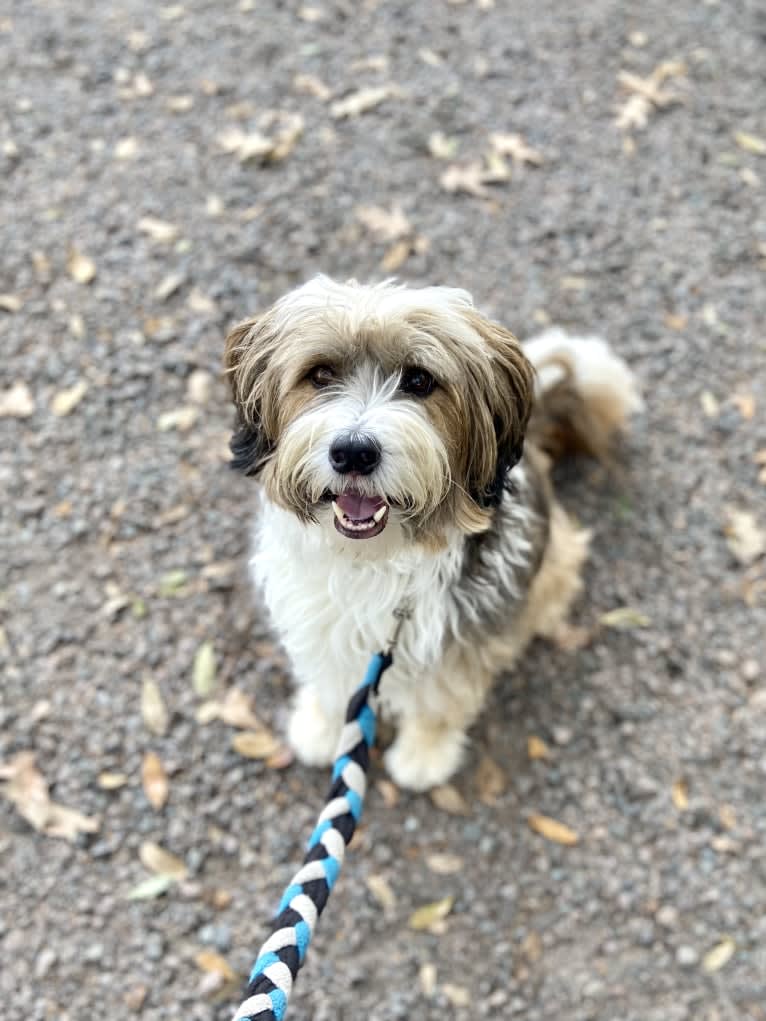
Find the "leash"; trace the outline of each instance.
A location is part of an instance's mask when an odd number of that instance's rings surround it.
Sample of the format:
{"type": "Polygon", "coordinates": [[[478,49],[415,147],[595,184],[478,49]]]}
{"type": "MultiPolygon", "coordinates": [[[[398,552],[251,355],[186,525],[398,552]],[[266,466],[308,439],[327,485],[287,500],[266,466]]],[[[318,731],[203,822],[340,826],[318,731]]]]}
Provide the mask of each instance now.
{"type": "Polygon", "coordinates": [[[393,663],[393,652],[405,621],[411,616],[412,607],[404,602],[394,612],[396,623],[386,651],[373,655],[361,684],[349,701],[345,724],[336,750],[330,790],[308,844],[308,849],[301,868],[294,876],[282,896],[273,932],[261,947],[247,983],[246,997],[235,1014],[233,1021],[283,1021],[295,977],[304,961],[316,924],[340,872],[346,848],[351,840],[362,812],[371,747],[375,741],[376,715],[370,701],[370,696],[376,694],[383,674],[393,663]]]}

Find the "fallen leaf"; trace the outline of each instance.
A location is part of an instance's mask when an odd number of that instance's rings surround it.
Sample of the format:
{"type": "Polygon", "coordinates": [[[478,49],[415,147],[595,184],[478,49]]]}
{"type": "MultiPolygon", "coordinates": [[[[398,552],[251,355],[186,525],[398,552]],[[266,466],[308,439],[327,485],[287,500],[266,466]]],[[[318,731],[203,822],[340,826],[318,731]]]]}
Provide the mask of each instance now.
{"type": "Polygon", "coordinates": [[[225,981],[233,981],[237,979],[237,975],[230,966],[223,956],[215,951],[208,949],[198,951],[194,958],[196,964],[199,969],[205,972],[219,974],[225,981]]]}
{"type": "Polygon", "coordinates": [[[126,991],[123,995],[123,1001],[128,1009],[136,1013],[140,1012],[145,1002],[148,992],[148,987],[144,985],[139,984],[126,991]]]}
{"type": "Polygon", "coordinates": [[[713,393],[705,389],[700,396],[700,401],[703,412],[705,416],[712,419],[718,417],[720,410],[720,405],[713,393]]]}
{"type": "Polygon", "coordinates": [[[276,120],[280,126],[273,138],[258,131],[248,133],[235,126],[231,126],[220,133],[217,140],[220,147],[224,152],[235,155],[241,163],[245,164],[254,161],[264,163],[281,161],[289,155],[304,130],[304,119],[298,114],[277,113],[276,120]]]}
{"type": "Polygon", "coordinates": [[[173,223],[150,216],[146,216],[141,218],[138,222],[137,226],[140,232],[147,234],[153,240],[162,243],[172,243],[177,237],[179,232],[177,227],[173,223]]]}
{"type": "Polygon", "coordinates": [[[621,131],[642,130],[647,126],[649,115],[652,109],[651,103],[643,96],[634,94],[628,97],[619,110],[615,123],[621,131]]]}
{"type": "Polygon", "coordinates": [[[218,307],[213,299],[194,287],[189,294],[187,299],[187,303],[190,309],[197,313],[210,315],[216,312],[218,307]]]}
{"type": "Polygon", "coordinates": [[[479,800],[486,805],[491,806],[495,804],[498,798],[504,791],[506,787],[506,778],[502,769],[489,756],[483,755],[477,768],[475,779],[479,800]]]}
{"type": "Polygon", "coordinates": [[[192,684],[196,695],[204,698],[209,697],[216,689],[216,663],[214,645],[209,641],[205,641],[198,648],[194,658],[192,684]]]}
{"type": "Polygon", "coordinates": [[[720,970],[730,961],[736,950],[736,945],[730,937],[725,937],[722,941],[709,951],[704,957],[702,963],[702,968],[706,973],[711,974],[720,970]]]}
{"type": "Polygon", "coordinates": [[[129,900],[147,900],[154,899],[164,894],[175,884],[175,880],[170,876],[166,874],[158,874],[147,878],[138,884],[129,891],[125,897],[129,900]]]}
{"type": "Polygon", "coordinates": [[[473,162],[466,165],[452,165],[446,169],[440,178],[440,184],[445,191],[454,194],[462,192],[480,198],[488,198],[489,194],[484,182],[485,172],[481,163],[473,162]]]}
{"type": "Polygon", "coordinates": [[[380,264],[382,270],[387,274],[395,272],[404,264],[409,257],[413,249],[412,244],[410,240],[403,240],[397,242],[389,248],[380,264]]]}
{"type": "Polygon", "coordinates": [[[738,131],[734,133],[734,138],[738,146],[745,151],[749,153],[761,156],[766,155],[766,140],[744,131],[738,131]]]}
{"type": "Polygon", "coordinates": [[[433,853],[425,856],[425,862],[428,868],[435,873],[441,875],[449,875],[459,872],[464,866],[464,860],[460,857],[456,855],[447,853],[433,853]]]}
{"type": "Polygon", "coordinates": [[[729,508],[727,512],[727,520],[724,526],[724,531],[729,549],[740,565],[748,566],[760,557],[766,550],[766,533],[758,526],[755,516],[750,512],[740,510],[736,508],[729,508]]]}
{"type": "Polygon", "coordinates": [[[141,699],[141,711],[143,720],[147,728],[154,734],[158,736],[163,736],[167,733],[169,722],[169,717],[159,686],[152,678],[147,677],[143,680],[141,699]]]}
{"type": "Polygon", "coordinates": [[[398,788],[390,780],[384,779],[378,779],[375,785],[382,797],[386,807],[391,808],[396,807],[399,801],[400,793],[398,788]]]}
{"type": "Polygon", "coordinates": [[[578,834],[564,824],[544,815],[532,814],[528,818],[528,824],[532,830],[550,841],[567,846],[572,846],[577,844],[579,840],[578,834]]]}
{"type": "Polygon", "coordinates": [[[389,85],[384,86],[363,88],[333,103],[330,108],[331,116],[335,119],[351,118],[359,116],[376,108],[393,96],[398,94],[396,89],[389,85]]]}
{"type": "Polygon", "coordinates": [[[175,569],[165,574],[160,580],[158,588],[158,594],[163,597],[173,596],[178,594],[182,591],[188,580],[187,573],[182,569],[175,569]]]}
{"type": "Polygon", "coordinates": [[[10,313],[14,313],[20,311],[23,303],[19,297],[13,294],[7,293],[2,293],[0,296],[0,310],[10,313]]]}
{"type": "Polygon", "coordinates": [[[514,163],[520,165],[529,164],[535,166],[541,166],[545,160],[541,152],[527,145],[522,136],[518,134],[492,133],[489,138],[490,144],[496,153],[502,156],[510,157],[514,163]]]}
{"type": "Polygon", "coordinates": [[[457,153],[459,146],[459,142],[456,138],[447,136],[442,131],[432,132],[428,139],[428,150],[431,156],[437,159],[448,161],[454,158],[457,153]]]}
{"type": "Polygon", "coordinates": [[[421,991],[426,998],[431,998],[435,993],[437,986],[437,970],[436,966],[430,963],[424,963],[419,970],[419,982],[421,991]]]}
{"type": "Polygon", "coordinates": [[[187,94],[183,94],[169,97],[166,102],[167,109],[173,113],[182,113],[190,111],[194,105],[194,96],[187,94]]]}
{"type": "Polygon", "coordinates": [[[124,773],[105,771],[100,773],[97,779],[98,786],[102,789],[108,791],[117,790],[124,786],[128,782],[128,778],[124,773]]]}
{"type": "Polygon", "coordinates": [[[231,687],[226,693],[222,700],[215,700],[204,703],[198,708],[204,711],[205,720],[201,720],[198,713],[198,721],[208,723],[218,719],[231,726],[260,732],[264,729],[260,721],[251,708],[251,698],[239,689],[231,687]]]}
{"type": "Polygon", "coordinates": [[[244,731],[233,736],[232,741],[232,747],[238,754],[250,759],[267,759],[281,749],[281,742],[269,731],[264,728],[254,731],[244,731]]]}
{"type": "Polygon", "coordinates": [[[154,751],[147,751],[143,757],[141,771],[141,777],[143,790],[149,802],[154,809],[159,811],[166,803],[169,792],[169,784],[167,774],[160,758],[154,751]]]}
{"type": "Polygon", "coordinates": [[[471,1001],[471,992],[465,987],[446,982],[442,987],[442,991],[449,1001],[451,1005],[457,1008],[470,1006],[471,1001]]]}
{"type": "Polygon", "coordinates": [[[35,405],[32,394],[26,383],[18,381],[5,391],[0,391],[0,417],[28,418],[34,413],[35,405]]]}
{"type": "Polygon", "coordinates": [[[626,606],[616,608],[606,612],[599,617],[599,623],[603,626],[618,630],[631,630],[639,628],[647,628],[651,626],[651,620],[645,614],[632,607],[626,606]]]}
{"type": "Polygon", "coordinates": [[[172,854],[153,841],[143,841],[139,848],[139,859],[147,870],[162,875],[166,875],[177,881],[182,881],[188,877],[188,870],[184,862],[178,857],[172,854]]]}
{"type": "Polygon", "coordinates": [[[731,399],[733,404],[737,407],[743,419],[748,420],[752,420],[755,414],[755,400],[751,393],[740,393],[734,395],[731,399]]]}
{"type": "Polygon", "coordinates": [[[199,415],[199,409],[192,406],[184,406],[162,413],[157,420],[157,428],[159,432],[165,432],[175,430],[181,432],[187,432],[193,427],[197,420],[199,415]]]}
{"type": "Polygon", "coordinates": [[[665,324],[668,328],[678,332],[684,330],[688,323],[688,315],[673,313],[667,312],[664,318],[665,324]]]}
{"type": "Polygon", "coordinates": [[[181,288],[186,279],[185,274],[178,272],[174,272],[165,276],[156,287],[153,293],[154,298],[162,303],[167,300],[181,288]]]}
{"type": "Polygon", "coordinates": [[[292,749],[285,745],[283,745],[274,753],[268,757],[265,761],[267,768],[279,770],[286,768],[293,762],[295,757],[292,749]]]}
{"type": "Polygon", "coordinates": [[[390,210],[376,206],[362,206],[357,208],[356,215],[360,222],[379,240],[387,242],[395,241],[412,234],[412,225],[400,207],[395,205],[390,210]]]}
{"type": "Polygon", "coordinates": [[[389,917],[394,914],[396,906],[396,897],[388,881],[381,875],[374,874],[368,876],[365,881],[367,888],[375,899],[384,910],[385,914],[389,917]]]}
{"type": "Polygon", "coordinates": [[[51,410],[54,415],[58,417],[64,417],[69,415],[77,406],[82,400],[88,389],[87,381],[81,380],[70,388],[58,392],[54,397],[51,403],[51,410]]]}
{"type": "Polygon", "coordinates": [[[441,810],[453,815],[462,816],[470,816],[470,811],[469,806],[458,790],[453,786],[449,784],[446,784],[433,788],[429,791],[429,795],[434,805],[441,810]]]}
{"type": "Polygon", "coordinates": [[[530,760],[538,760],[551,758],[551,753],[549,748],[545,742],[540,738],[531,734],[527,739],[527,753],[530,760]]]}
{"type": "Polygon", "coordinates": [[[454,904],[454,897],[449,896],[441,900],[421,906],[411,914],[408,923],[409,927],[416,931],[428,931],[436,924],[447,918],[451,911],[454,904]]]}
{"type": "Polygon", "coordinates": [[[323,82],[318,77],[308,74],[297,74],[293,80],[293,88],[298,94],[310,95],[324,102],[328,101],[333,95],[333,91],[323,82]]]}
{"type": "Polygon", "coordinates": [[[728,804],[722,804],[719,809],[719,819],[723,827],[727,830],[732,830],[736,828],[737,822],[735,811],[733,807],[728,804]]]}
{"type": "Polygon", "coordinates": [[[352,72],[369,71],[373,71],[382,72],[387,70],[389,66],[389,58],[383,54],[374,54],[354,61],[351,65],[352,72]]]}
{"type": "Polygon", "coordinates": [[[689,803],[688,785],[685,779],[678,779],[673,784],[671,790],[671,794],[674,805],[680,811],[687,811],[689,803]]]}
{"type": "Polygon", "coordinates": [[[81,833],[96,833],[100,827],[99,820],[51,801],[46,780],[35,764],[35,755],[31,752],[20,752],[6,764],[0,764],[0,793],[14,805],[21,816],[35,829],[49,836],[62,838],[72,842],[76,841],[81,833]]]}
{"type": "Polygon", "coordinates": [[[95,263],[91,258],[74,248],[70,249],[67,262],[67,268],[70,275],[76,282],[85,285],[90,284],[95,278],[97,271],[95,263]]]}

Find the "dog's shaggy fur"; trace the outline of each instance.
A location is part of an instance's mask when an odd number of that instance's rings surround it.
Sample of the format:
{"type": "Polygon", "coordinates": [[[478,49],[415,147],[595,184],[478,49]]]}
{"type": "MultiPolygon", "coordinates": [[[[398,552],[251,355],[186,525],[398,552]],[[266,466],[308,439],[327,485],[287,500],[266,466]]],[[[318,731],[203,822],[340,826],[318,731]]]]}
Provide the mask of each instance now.
{"type": "Polygon", "coordinates": [[[574,338],[554,329],[522,346],[507,330],[481,316],[465,291],[439,287],[412,289],[389,283],[366,286],[319,277],[287,295],[268,311],[231,331],[225,357],[239,419],[232,445],[235,466],[260,480],[262,499],[255,530],[254,576],[293,666],[298,688],[288,734],[299,759],[314,764],[330,763],[340,732],[346,703],[373,652],[385,646],[395,611],[406,598],[415,606],[381,690],[382,708],[399,727],[386,756],[388,770],[399,785],[420,790],[443,782],[460,766],[468,728],[480,711],[496,673],[511,666],[532,636],[559,634],[578,590],[590,535],[572,522],[554,497],[549,480],[551,459],[574,448],[601,456],[640,400],[631,372],[599,338],[574,338]],[[375,464],[339,467],[334,444],[362,440],[375,464]]]}

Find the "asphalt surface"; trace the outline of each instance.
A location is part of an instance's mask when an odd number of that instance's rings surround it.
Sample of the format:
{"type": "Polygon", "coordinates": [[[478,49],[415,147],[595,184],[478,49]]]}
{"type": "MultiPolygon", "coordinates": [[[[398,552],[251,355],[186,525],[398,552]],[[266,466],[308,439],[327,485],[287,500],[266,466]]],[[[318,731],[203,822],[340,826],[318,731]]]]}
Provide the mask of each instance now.
{"type": "Polygon", "coordinates": [[[99,821],[72,841],[41,833],[22,818],[25,796],[0,798],[0,1015],[37,1021],[105,1017],[227,1019],[323,796],[328,776],[293,765],[278,770],[233,750],[231,725],[197,722],[205,677],[192,678],[200,645],[213,642],[217,685],[252,694],[258,717],[277,734],[284,726],[290,679],[245,578],[253,484],[226,469],[230,406],[218,372],[225,329],[317,271],[372,280],[393,270],[407,281],[460,285],[523,338],[548,322],[605,335],[636,369],[648,403],[615,474],[583,462],[561,471],[563,501],[595,534],[577,624],[586,636],[573,651],[536,643],[515,673],[499,682],[456,786],[466,800],[467,816],[378,785],[290,1005],[293,1021],[465,1017],[623,1021],[762,1021],[766,1016],[766,567],[757,536],[766,526],[766,491],[757,459],[766,447],[766,15],[760,1],[647,3],[383,2],[101,3],[7,1],[0,6],[0,440],[0,770],[31,750],[56,802],[99,821]],[[519,133],[543,160],[471,172],[475,195],[445,187],[444,171],[482,161],[495,133],[519,133]],[[126,898],[150,874],[138,855],[150,840],[182,859],[189,877],[145,901],[126,898]],[[141,784],[146,752],[157,753],[169,780],[167,802],[153,809],[141,784]],[[437,931],[414,931],[408,923],[414,909],[450,896],[455,902],[437,931]],[[361,206],[400,207],[410,227],[375,231],[357,213],[361,206]],[[529,827],[535,813],[568,825],[578,843],[558,844],[529,827]],[[373,108],[347,118],[332,104],[360,91],[373,108]],[[143,702],[147,678],[159,688],[168,720],[143,702]]]}

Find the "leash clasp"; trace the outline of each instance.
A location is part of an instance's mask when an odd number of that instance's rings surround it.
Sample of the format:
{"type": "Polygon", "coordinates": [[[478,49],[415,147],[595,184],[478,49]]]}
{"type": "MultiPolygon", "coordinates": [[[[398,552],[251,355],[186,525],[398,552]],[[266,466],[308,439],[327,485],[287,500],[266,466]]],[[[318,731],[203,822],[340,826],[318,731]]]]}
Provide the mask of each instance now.
{"type": "Polygon", "coordinates": [[[394,617],[396,622],[391,636],[387,644],[387,652],[389,656],[392,654],[398,642],[405,621],[411,618],[413,611],[413,606],[411,601],[407,600],[399,604],[393,612],[394,617]]]}

